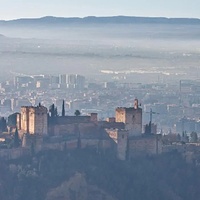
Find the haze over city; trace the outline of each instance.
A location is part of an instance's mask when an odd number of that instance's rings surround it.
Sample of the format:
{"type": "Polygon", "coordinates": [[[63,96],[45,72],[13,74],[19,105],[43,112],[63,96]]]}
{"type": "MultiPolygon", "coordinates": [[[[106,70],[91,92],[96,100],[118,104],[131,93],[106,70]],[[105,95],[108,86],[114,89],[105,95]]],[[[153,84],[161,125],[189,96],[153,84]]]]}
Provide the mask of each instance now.
{"type": "MultiPolygon", "coordinates": [[[[0,58],[1,62],[0,68],[8,75],[10,71],[15,71],[21,73],[22,70],[27,73],[34,67],[36,73],[56,73],[55,71],[59,69],[63,74],[67,71],[76,73],[79,71],[86,74],[100,71],[101,70],[134,70],[138,67],[142,70],[150,67],[161,68],[179,68],[192,67],[196,68],[199,62],[199,26],[195,24],[166,24],[159,20],[152,24],[147,21],[142,23],[118,23],[117,19],[110,23],[98,23],[95,19],[93,23],[86,23],[82,24],[78,23],[62,23],[52,24],[53,18],[49,18],[47,22],[42,25],[42,21],[36,25],[33,20],[29,21],[28,25],[24,20],[19,25],[18,21],[11,23],[0,21],[0,34],[5,37],[0,37],[1,43],[1,54],[6,56],[0,58]],[[28,62],[32,58],[34,62],[28,62]]],[[[196,0],[188,1],[181,1],[177,0],[173,1],[156,0],[148,1],[143,0],[125,1],[93,1],[89,0],[83,1],[57,1],[53,0],[33,1],[18,0],[16,1],[0,1],[0,19],[4,20],[8,20],[24,18],[37,18],[46,16],[69,17],[106,16],[117,16],[121,15],[128,16],[160,17],[177,18],[200,18],[198,8],[200,3],[196,0]]],[[[174,73],[179,73],[179,70],[174,73]]]]}
{"type": "Polygon", "coordinates": [[[0,200],[127,200],[196,200],[200,199],[200,37],[200,1],[196,0],[107,0],[58,0],[28,0],[0,0],[0,163],[0,200]]]}

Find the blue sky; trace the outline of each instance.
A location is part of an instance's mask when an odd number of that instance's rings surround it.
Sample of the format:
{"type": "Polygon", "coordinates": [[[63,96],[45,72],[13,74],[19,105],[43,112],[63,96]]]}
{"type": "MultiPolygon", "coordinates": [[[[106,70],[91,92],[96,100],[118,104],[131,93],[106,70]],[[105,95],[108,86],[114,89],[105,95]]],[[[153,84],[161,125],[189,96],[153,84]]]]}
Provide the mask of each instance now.
{"type": "Polygon", "coordinates": [[[112,16],[116,15],[139,16],[154,16],[175,17],[179,17],[200,18],[200,0],[0,0],[0,19],[9,19],[37,17],[48,16],[55,16],[72,17],[76,16],[80,17],[89,16],[112,16]]]}

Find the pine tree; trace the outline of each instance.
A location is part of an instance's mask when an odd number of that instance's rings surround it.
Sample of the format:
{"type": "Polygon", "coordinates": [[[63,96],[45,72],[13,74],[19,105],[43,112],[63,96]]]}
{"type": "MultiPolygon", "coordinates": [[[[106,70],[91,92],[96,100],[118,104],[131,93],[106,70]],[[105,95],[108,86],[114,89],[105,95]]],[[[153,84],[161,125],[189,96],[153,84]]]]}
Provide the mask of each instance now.
{"type": "Polygon", "coordinates": [[[80,116],[81,114],[79,110],[76,110],[74,114],[76,115],[74,116],[80,116]]]}

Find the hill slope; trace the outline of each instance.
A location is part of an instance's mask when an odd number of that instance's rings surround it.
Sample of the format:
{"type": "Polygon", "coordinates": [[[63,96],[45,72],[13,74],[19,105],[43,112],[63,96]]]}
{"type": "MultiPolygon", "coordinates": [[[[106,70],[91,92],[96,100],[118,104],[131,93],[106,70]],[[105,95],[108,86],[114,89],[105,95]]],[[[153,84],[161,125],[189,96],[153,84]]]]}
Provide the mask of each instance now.
{"type": "Polygon", "coordinates": [[[200,183],[200,171],[199,166],[187,164],[183,158],[176,153],[163,155],[158,157],[139,157],[127,162],[123,162],[116,160],[114,156],[107,151],[106,155],[101,154],[97,154],[92,151],[83,151],[67,152],[50,151],[41,153],[31,158],[25,158],[4,164],[0,163],[0,199],[7,200],[13,199],[18,200],[22,200],[26,199],[33,200],[71,199],[81,199],[88,200],[93,199],[124,200],[128,200],[132,199],[137,200],[183,200],[200,199],[200,193],[199,189],[200,183]]]}

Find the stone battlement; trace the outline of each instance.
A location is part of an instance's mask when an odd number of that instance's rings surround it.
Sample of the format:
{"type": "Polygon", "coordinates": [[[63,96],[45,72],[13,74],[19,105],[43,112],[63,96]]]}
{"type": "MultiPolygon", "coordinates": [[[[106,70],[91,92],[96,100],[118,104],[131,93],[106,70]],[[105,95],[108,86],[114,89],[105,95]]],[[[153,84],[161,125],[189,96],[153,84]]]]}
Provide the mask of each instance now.
{"type": "Polygon", "coordinates": [[[35,112],[33,113],[38,112],[47,112],[47,108],[43,106],[36,106],[38,107],[30,106],[24,106],[22,107],[21,108],[21,112],[25,112],[29,111],[30,112],[35,112]]]}

